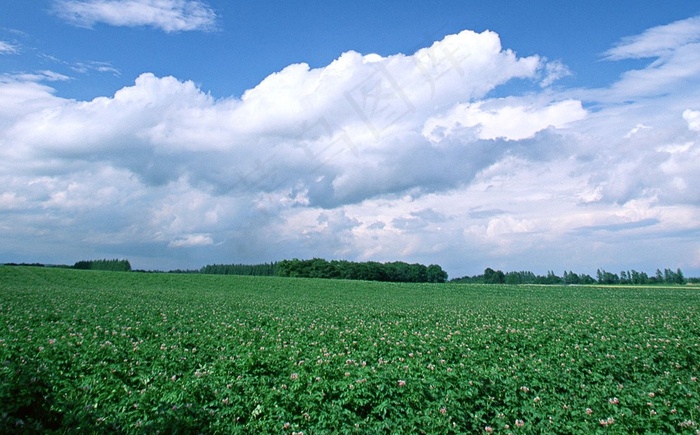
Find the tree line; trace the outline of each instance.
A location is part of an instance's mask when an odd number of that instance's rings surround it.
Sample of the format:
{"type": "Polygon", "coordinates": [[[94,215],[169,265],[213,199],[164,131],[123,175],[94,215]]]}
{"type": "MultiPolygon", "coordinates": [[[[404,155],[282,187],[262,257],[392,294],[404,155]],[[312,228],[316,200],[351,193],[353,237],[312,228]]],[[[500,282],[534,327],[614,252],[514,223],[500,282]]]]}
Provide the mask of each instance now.
{"type": "Polygon", "coordinates": [[[115,259],[111,260],[104,259],[102,260],[84,260],[76,262],[72,267],[73,269],[88,270],[119,271],[132,271],[131,266],[128,260],[115,259]]]}
{"type": "Polygon", "coordinates": [[[198,273],[207,274],[241,275],[250,276],[277,276],[278,263],[274,262],[270,263],[266,263],[249,265],[241,264],[217,264],[207,265],[199,269],[198,273]]]}
{"type": "MultiPolygon", "coordinates": [[[[343,260],[328,260],[317,258],[307,260],[296,259],[257,264],[212,264],[193,270],[170,270],[169,273],[190,273],[259,276],[269,276],[323,278],[395,282],[447,282],[448,274],[438,265],[409,264],[401,261],[383,263],[377,262],[354,262],[343,260]]],[[[483,274],[454,278],[449,282],[458,283],[568,285],[573,284],[638,285],[700,283],[700,278],[695,277],[687,278],[680,269],[657,269],[653,275],[633,270],[623,270],[618,274],[601,269],[596,270],[595,277],[585,274],[578,274],[567,270],[560,276],[551,271],[544,275],[538,275],[530,271],[515,271],[507,272],[486,268],[483,274]]],[[[73,265],[46,265],[39,263],[5,263],[6,266],[60,267],[87,270],[132,271],[129,261],[119,259],[80,260],[73,265]]],[[[162,273],[162,271],[135,270],[138,272],[162,273]]]]}
{"type": "Polygon", "coordinates": [[[403,262],[389,262],[385,263],[373,262],[354,262],[343,260],[336,260],[328,261],[324,259],[316,258],[308,260],[302,260],[296,259],[280,261],[277,265],[277,275],[288,277],[323,278],[393,282],[434,283],[441,283],[446,281],[448,277],[447,273],[438,265],[432,264],[428,266],[420,264],[410,264],[403,262]]]}
{"type": "Polygon", "coordinates": [[[675,271],[666,267],[663,272],[659,269],[650,277],[647,273],[634,270],[621,271],[619,275],[602,269],[598,269],[595,278],[587,274],[578,274],[571,271],[565,271],[561,277],[557,275],[551,270],[545,275],[537,275],[529,271],[507,272],[486,268],[483,274],[452,279],[450,282],[461,283],[508,284],[597,284],[647,285],[664,284],[677,284],[696,283],[700,282],[699,278],[686,279],[680,268],[675,271]]]}

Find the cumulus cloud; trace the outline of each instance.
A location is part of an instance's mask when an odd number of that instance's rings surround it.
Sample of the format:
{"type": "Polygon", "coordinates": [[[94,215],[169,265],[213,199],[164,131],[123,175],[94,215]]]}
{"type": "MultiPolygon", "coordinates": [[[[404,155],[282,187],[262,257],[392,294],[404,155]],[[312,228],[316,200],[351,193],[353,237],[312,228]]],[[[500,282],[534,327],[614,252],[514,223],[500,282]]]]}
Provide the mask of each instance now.
{"type": "Polygon", "coordinates": [[[199,0],[54,0],[54,10],[57,15],[71,24],[81,27],[91,27],[98,23],[102,23],[114,26],[125,26],[129,27],[148,26],[161,29],[166,32],[172,32],[202,30],[213,30],[216,26],[216,12],[205,3],[199,0]]]}
{"type": "MultiPolygon", "coordinates": [[[[626,257],[632,266],[650,249],[661,267],[666,258],[680,258],[693,244],[673,235],[698,231],[700,145],[697,141],[699,88],[696,77],[681,91],[660,78],[676,56],[624,77],[606,89],[563,91],[538,87],[568,73],[563,65],[537,56],[521,57],[502,47],[497,33],[463,31],[410,54],[383,56],[348,51],[322,68],[297,63],[270,75],[239,98],[214,98],[192,82],[145,73],[112,95],[81,102],[59,98],[47,84],[51,75],[0,80],[0,232],[8,250],[19,249],[27,238],[42,240],[34,255],[52,260],[57,252],[82,258],[94,251],[100,257],[127,254],[138,267],[163,267],[176,251],[186,263],[173,267],[197,267],[206,262],[259,261],[312,256],[384,261],[399,260],[439,263],[451,271],[477,272],[485,266],[519,269],[570,267],[571,260],[594,269],[626,257]],[[519,80],[530,81],[536,91],[496,99],[492,95],[502,84],[519,80]],[[651,77],[657,92],[629,100],[642,73],[651,77]]],[[[682,60],[688,71],[700,66],[692,55],[682,60]]]]}
{"type": "Polygon", "coordinates": [[[313,205],[331,206],[427,185],[455,184],[462,181],[464,176],[433,172],[447,153],[458,154],[458,144],[445,151],[426,147],[419,129],[436,106],[448,111],[461,101],[479,98],[506,81],[519,78],[535,78],[540,64],[539,57],[517,58],[511,51],[502,51],[496,34],[464,32],[448,37],[410,56],[367,57],[349,51],[326,67],[312,70],[306,64],[292,65],[262,81],[258,86],[245,93],[241,99],[214,100],[190,82],[181,82],[172,77],[159,78],[145,73],[132,86],[120,90],[112,97],[98,98],[89,102],[65,102],[20,119],[8,133],[15,141],[52,157],[88,162],[98,158],[129,170],[147,184],[158,185],[186,177],[193,185],[223,194],[256,190],[268,192],[290,187],[313,205]],[[417,168],[407,177],[398,177],[406,165],[417,168]]]}
{"type": "Polygon", "coordinates": [[[545,107],[539,107],[530,101],[518,101],[514,99],[500,99],[461,104],[456,105],[446,116],[428,119],[422,133],[433,142],[437,143],[461,130],[471,130],[475,136],[481,139],[494,139],[519,140],[533,137],[538,132],[550,127],[556,128],[565,126],[569,123],[582,119],[587,115],[580,101],[569,100],[545,103],[545,107]]]}

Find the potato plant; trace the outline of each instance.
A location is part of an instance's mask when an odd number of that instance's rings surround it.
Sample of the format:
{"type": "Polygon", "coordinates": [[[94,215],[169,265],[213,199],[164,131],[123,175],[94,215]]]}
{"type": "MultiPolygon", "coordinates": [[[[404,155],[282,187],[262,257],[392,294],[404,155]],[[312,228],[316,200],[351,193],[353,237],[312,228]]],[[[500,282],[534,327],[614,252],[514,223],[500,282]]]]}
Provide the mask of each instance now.
{"type": "Polygon", "coordinates": [[[100,272],[23,267],[0,267],[0,433],[70,432],[179,433],[626,433],[700,433],[700,290],[694,287],[632,288],[432,284],[408,284],[281,278],[100,272]]]}

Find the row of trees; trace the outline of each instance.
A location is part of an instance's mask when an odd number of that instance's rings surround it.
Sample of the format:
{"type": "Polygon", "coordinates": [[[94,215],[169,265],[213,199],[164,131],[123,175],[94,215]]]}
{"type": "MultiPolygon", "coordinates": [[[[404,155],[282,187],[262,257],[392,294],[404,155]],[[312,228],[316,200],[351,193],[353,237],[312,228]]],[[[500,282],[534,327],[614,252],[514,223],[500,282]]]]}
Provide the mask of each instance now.
{"type": "Polygon", "coordinates": [[[451,282],[464,283],[511,284],[618,284],[641,285],[666,284],[684,284],[688,282],[697,282],[696,279],[687,280],[680,269],[674,271],[667,268],[662,272],[659,268],[654,275],[650,276],[645,273],[634,270],[628,271],[622,271],[619,275],[602,269],[598,269],[594,278],[587,274],[578,274],[571,271],[565,271],[561,277],[557,275],[551,270],[545,275],[537,275],[529,271],[509,272],[487,268],[482,275],[467,276],[451,280],[451,282]]]}
{"type": "Polygon", "coordinates": [[[447,273],[438,265],[409,264],[404,262],[381,263],[377,262],[353,262],[342,260],[336,260],[328,261],[324,259],[315,258],[310,260],[283,260],[277,264],[277,275],[289,277],[326,278],[395,282],[431,282],[438,283],[445,282],[448,277],[447,273]]]}
{"type": "Polygon", "coordinates": [[[117,271],[132,271],[131,266],[128,260],[122,260],[116,259],[110,260],[104,259],[102,260],[85,260],[76,262],[72,267],[73,269],[90,270],[117,271]]]}
{"type": "Polygon", "coordinates": [[[675,271],[666,267],[663,272],[658,268],[653,276],[649,276],[644,272],[637,272],[636,270],[626,271],[621,271],[620,276],[600,269],[597,272],[598,282],[606,284],[685,284],[687,281],[683,273],[680,268],[675,271]]]}
{"type": "MultiPolygon", "coordinates": [[[[257,264],[211,264],[195,270],[171,270],[172,273],[191,273],[260,276],[327,278],[397,282],[434,282],[438,283],[447,281],[448,275],[439,265],[410,264],[403,262],[354,262],[342,260],[328,260],[315,258],[310,260],[302,260],[296,259],[257,264]]],[[[643,285],[700,283],[700,278],[686,278],[680,268],[674,270],[667,268],[663,270],[657,269],[653,275],[633,270],[624,270],[617,274],[601,269],[597,269],[595,277],[585,274],[578,274],[571,271],[564,271],[562,277],[549,270],[546,275],[537,275],[529,271],[519,271],[507,272],[486,268],[483,274],[452,279],[451,282],[461,283],[512,284],[551,284],[555,285],[568,284],[613,284],[643,285]]],[[[111,259],[77,261],[73,266],[63,265],[51,266],[87,270],[132,271],[129,260],[111,259]]],[[[4,263],[8,266],[25,266],[44,267],[41,263],[4,263]]]]}
{"type": "Polygon", "coordinates": [[[276,276],[277,274],[278,263],[274,262],[266,263],[250,265],[240,264],[214,264],[205,266],[199,269],[198,273],[207,274],[242,275],[251,276],[276,276]]]}

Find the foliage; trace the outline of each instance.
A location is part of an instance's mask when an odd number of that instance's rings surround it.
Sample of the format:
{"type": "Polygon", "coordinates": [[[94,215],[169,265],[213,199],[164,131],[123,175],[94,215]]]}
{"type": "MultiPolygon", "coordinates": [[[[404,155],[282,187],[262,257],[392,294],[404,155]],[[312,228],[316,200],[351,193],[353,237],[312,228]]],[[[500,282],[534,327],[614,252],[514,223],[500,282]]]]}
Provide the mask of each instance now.
{"type": "Polygon", "coordinates": [[[0,433],[317,433],[697,433],[700,416],[700,292],[697,288],[406,284],[353,281],[207,275],[92,273],[71,269],[0,267],[0,433]]]}
{"type": "Polygon", "coordinates": [[[597,270],[596,279],[586,274],[577,274],[571,271],[564,271],[563,276],[557,276],[553,271],[549,271],[545,276],[537,275],[530,271],[504,272],[487,268],[482,275],[467,276],[454,279],[450,281],[456,283],[501,284],[547,284],[551,285],[568,284],[579,284],[626,285],[684,284],[690,282],[696,282],[700,280],[695,278],[686,279],[682,271],[678,268],[675,272],[667,268],[662,272],[658,268],[655,275],[650,277],[645,273],[634,270],[621,272],[620,275],[600,269],[597,270]]]}
{"type": "Polygon", "coordinates": [[[110,260],[105,259],[101,260],[77,261],[72,268],[82,270],[92,270],[115,271],[131,271],[131,266],[128,260],[122,260],[116,259],[110,260]]]}
{"type": "Polygon", "coordinates": [[[202,267],[198,272],[205,274],[241,275],[250,276],[277,276],[277,263],[272,263],[267,263],[250,265],[240,264],[215,264],[202,267]]]}
{"type": "Polygon", "coordinates": [[[38,267],[45,267],[45,265],[40,263],[19,263],[9,262],[11,263],[6,263],[3,265],[8,266],[19,266],[38,267]]]}
{"type": "Polygon", "coordinates": [[[390,262],[386,263],[370,262],[353,262],[341,260],[328,261],[324,259],[315,258],[310,260],[283,260],[277,264],[277,272],[279,276],[288,277],[311,278],[328,278],[358,280],[393,282],[405,282],[422,283],[429,282],[438,283],[447,281],[447,273],[439,266],[434,264],[427,266],[420,264],[410,264],[403,262],[390,262]]]}

